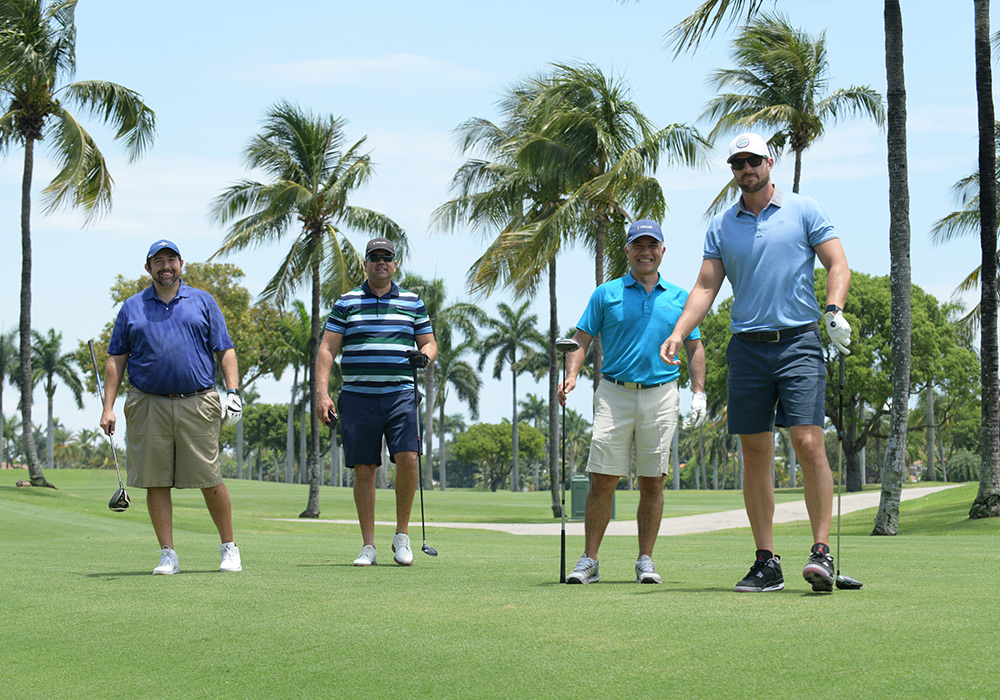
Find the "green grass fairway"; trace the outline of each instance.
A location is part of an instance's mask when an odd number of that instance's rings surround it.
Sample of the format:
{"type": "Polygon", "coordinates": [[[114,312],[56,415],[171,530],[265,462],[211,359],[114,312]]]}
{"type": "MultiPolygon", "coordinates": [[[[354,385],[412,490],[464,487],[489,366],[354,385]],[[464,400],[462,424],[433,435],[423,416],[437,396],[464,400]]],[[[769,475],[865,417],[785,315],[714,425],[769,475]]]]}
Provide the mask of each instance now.
{"type": "MultiPolygon", "coordinates": [[[[811,542],[807,523],[778,526],[777,545],[785,566],[786,590],[771,594],[735,594],[731,587],[748,570],[754,547],[748,530],[659,538],[655,558],[665,584],[645,587],[634,583],[635,539],[608,536],[601,549],[602,583],[586,586],[559,585],[559,538],[428,527],[428,542],[442,553],[435,559],[419,553],[419,503],[413,533],[416,563],[408,569],[391,564],[391,528],[377,528],[380,566],[366,569],[349,566],[361,546],[357,526],[272,520],[297,515],[305,506],[306,486],[229,481],[244,572],[218,574],[217,536],[198,492],[175,492],[175,541],[182,572],[169,578],[149,575],[159,558],[141,490],[130,492],[134,503],[127,513],[111,513],[105,505],[117,486],[113,472],[61,471],[46,473],[60,490],[13,488],[20,472],[0,472],[0,574],[3,584],[0,648],[0,698],[495,698],[512,699],[587,698],[994,698],[1000,696],[996,671],[1000,522],[966,520],[976,488],[971,484],[903,504],[900,537],[869,538],[874,510],[844,515],[842,527],[842,571],[865,582],[863,590],[814,595],[799,575],[811,542]]],[[[457,491],[426,493],[428,514],[441,521],[550,522],[547,495],[457,491]]],[[[668,516],[741,507],[740,493],[666,492],[668,516]]],[[[321,494],[322,518],[353,518],[351,491],[326,487],[321,494]]],[[[378,492],[378,519],[392,519],[392,493],[378,492]]],[[[582,537],[568,538],[569,567],[582,552],[582,537]]],[[[618,515],[634,512],[633,494],[619,494],[618,515]]]]}

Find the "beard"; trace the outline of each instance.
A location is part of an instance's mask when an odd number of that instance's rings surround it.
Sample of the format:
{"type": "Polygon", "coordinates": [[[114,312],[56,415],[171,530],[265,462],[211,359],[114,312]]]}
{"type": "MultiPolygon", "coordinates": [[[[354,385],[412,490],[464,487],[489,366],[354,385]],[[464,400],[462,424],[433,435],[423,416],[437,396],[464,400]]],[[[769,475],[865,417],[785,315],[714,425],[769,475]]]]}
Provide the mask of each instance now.
{"type": "Polygon", "coordinates": [[[738,185],[743,193],[752,194],[761,191],[770,184],[769,174],[765,174],[755,182],[745,184],[742,182],[738,181],[738,185]]]}

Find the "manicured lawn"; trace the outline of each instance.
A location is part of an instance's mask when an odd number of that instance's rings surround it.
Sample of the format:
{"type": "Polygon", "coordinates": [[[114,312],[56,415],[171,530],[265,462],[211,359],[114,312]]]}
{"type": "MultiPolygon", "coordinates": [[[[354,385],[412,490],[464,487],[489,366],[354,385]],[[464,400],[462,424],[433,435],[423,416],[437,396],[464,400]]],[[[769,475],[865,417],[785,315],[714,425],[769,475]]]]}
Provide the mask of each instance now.
{"type": "MultiPolygon", "coordinates": [[[[12,471],[0,474],[0,573],[4,582],[0,667],[4,698],[142,697],[147,698],[509,698],[651,697],[734,698],[761,694],[771,697],[991,698],[1000,695],[1000,679],[991,671],[996,654],[998,558],[994,553],[1000,522],[966,520],[975,484],[903,504],[900,537],[869,538],[874,510],[843,516],[843,571],[865,582],[863,591],[813,594],[799,575],[809,544],[807,524],[779,525],[777,548],[784,558],[786,590],[775,594],[739,595],[730,590],[750,565],[752,544],[748,530],[660,538],[655,556],[665,584],[645,587],[634,583],[635,538],[607,537],[601,551],[602,583],[573,587],[558,585],[559,539],[428,527],[428,539],[442,554],[434,559],[419,553],[411,569],[391,565],[391,528],[378,528],[380,566],[366,570],[349,566],[361,545],[357,526],[274,521],[302,511],[307,487],[230,481],[244,572],[219,574],[216,534],[198,493],[180,492],[175,505],[175,541],[182,573],[168,578],[148,575],[159,559],[140,489],[128,513],[114,514],[105,507],[116,486],[112,472],[48,472],[60,490],[14,489],[12,471]]],[[[430,514],[442,521],[550,522],[547,495],[456,491],[425,493],[430,514]]],[[[670,515],[740,508],[739,493],[667,493],[670,515]]],[[[326,487],[321,496],[322,518],[353,518],[350,491],[326,487]]],[[[391,519],[392,494],[379,492],[379,519],[391,519]]],[[[582,549],[582,537],[570,537],[567,558],[574,562],[582,549]]],[[[619,493],[619,516],[635,508],[619,493]]]]}

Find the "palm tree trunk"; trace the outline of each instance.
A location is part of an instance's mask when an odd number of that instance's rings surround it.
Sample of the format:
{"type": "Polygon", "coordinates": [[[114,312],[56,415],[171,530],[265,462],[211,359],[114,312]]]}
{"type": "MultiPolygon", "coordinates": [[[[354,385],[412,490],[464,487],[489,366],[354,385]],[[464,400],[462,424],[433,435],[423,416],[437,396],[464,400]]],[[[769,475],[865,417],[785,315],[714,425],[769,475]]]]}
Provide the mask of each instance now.
{"type": "MultiPolygon", "coordinates": [[[[308,400],[309,410],[311,441],[308,457],[309,490],[307,507],[298,517],[318,518],[320,514],[319,506],[320,464],[321,439],[318,416],[315,407],[315,398],[317,389],[316,370],[320,340],[323,329],[323,318],[320,313],[320,262],[317,256],[321,232],[317,231],[312,234],[313,239],[312,264],[312,292],[311,331],[309,345],[308,384],[308,396],[303,399],[304,406],[308,400]]],[[[303,432],[305,428],[305,421],[303,420],[303,432]]]]}
{"type": "Polygon", "coordinates": [[[294,369],[290,400],[288,412],[286,431],[285,479],[285,483],[291,483],[294,457],[294,421],[295,399],[298,388],[298,365],[294,369]]]}
{"type": "Polygon", "coordinates": [[[989,0],[975,0],[975,45],[977,94],[979,110],[979,155],[981,227],[980,231],[982,263],[981,272],[981,376],[982,396],[980,485],[976,498],[970,509],[970,518],[1000,517],[1000,410],[1000,382],[998,378],[998,333],[997,236],[994,113],[990,49],[989,0]]]}
{"type": "Polygon", "coordinates": [[[908,403],[910,385],[911,307],[910,297],[911,287],[909,201],[906,144],[906,114],[901,15],[898,0],[885,0],[885,25],[887,92],[887,128],[890,222],[890,285],[892,302],[891,313],[891,354],[893,366],[893,392],[887,448],[881,476],[882,490],[873,535],[896,535],[898,531],[899,505],[903,480],[905,476],[905,456],[908,403]]]}
{"type": "MultiPolygon", "coordinates": [[[[595,288],[605,282],[605,275],[604,264],[607,226],[609,218],[603,211],[596,216],[595,247],[595,288]]],[[[603,363],[603,356],[601,338],[598,334],[591,342],[593,377],[593,388],[596,393],[600,378],[600,369],[603,363]]]]}
{"type": "Polygon", "coordinates": [[[54,467],[54,419],[53,415],[54,395],[54,387],[50,381],[46,391],[47,399],[47,410],[46,459],[47,469],[52,470],[54,467]]]}
{"type": "Polygon", "coordinates": [[[514,361],[512,361],[511,369],[512,373],[512,391],[513,395],[512,404],[512,459],[511,484],[511,491],[516,493],[519,489],[519,439],[518,420],[516,379],[517,375],[514,369],[514,361]]]}
{"type": "Polygon", "coordinates": [[[560,461],[559,447],[561,438],[560,431],[558,394],[559,374],[558,361],[555,342],[559,334],[557,307],[556,274],[556,262],[554,258],[549,261],[549,364],[549,429],[548,456],[551,504],[554,518],[560,518],[562,514],[559,497],[560,461]]]}
{"type": "Polygon", "coordinates": [[[308,402],[305,394],[308,384],[308,367],[304,372],[304,386],[303,390],[304,394],[300,407],[301,413],[300,421],[299,444],[299,455],[296,484],[308,483],[307,471],[309,455],[308,444],[308,436],[309,432],[307,427],[308,411],[308,402]]]}
{"type": "MultiPolygon", "coordinates": [[[[435,377],[433,364],[429,364],[425,370],[425,406],[424,433],[430,435],[430,439],[426,439],[426,459],[427,469],[425,474],[423,487],[429,490],[433,489],[433,403],[435,377]]],[[[439,427],[443,435],[443,424],[439,427]]]]}
{"type": "Polygon", "coordinates": [[[930,481],[936,480],[935,455],[935,447],[936,443],[934,419],[934,392],[932,383],[928,382],[926,390],[926,458],[924,479],[930,481]]]}
{"type": "Polygon", "coordinates": [[[792,191],[795,193],[799,193],[801,173],[801,161],[802,153],[800,149],[793,152],[795,155],[794,168],[793,187],[792,191]]]}
{"type": "Polygon", "coordinates": [[[442,400],[439,409],[439,451],[439,486],[441,491],[446,491],[446,458],[445,435],[445,404],[442,395],[442,400]]]}
{"type": "Polygon", "coordinates": [[[20,316],[19,321],[20,347],[19,384],[21,395],[22,439],[28,464],[29,476],[32,486],[53,486],[46,479],[38,459],[37,449],[34,439],[31,417],[32,407],[31,332],[31,283],[32,261],[30,222],[31,201],[30,196],[33,167],[34,138],[28,136],[25,140],[25,153],[22,183],[21,222],[22,246],[22,268],[20,298],[20,316]]]}

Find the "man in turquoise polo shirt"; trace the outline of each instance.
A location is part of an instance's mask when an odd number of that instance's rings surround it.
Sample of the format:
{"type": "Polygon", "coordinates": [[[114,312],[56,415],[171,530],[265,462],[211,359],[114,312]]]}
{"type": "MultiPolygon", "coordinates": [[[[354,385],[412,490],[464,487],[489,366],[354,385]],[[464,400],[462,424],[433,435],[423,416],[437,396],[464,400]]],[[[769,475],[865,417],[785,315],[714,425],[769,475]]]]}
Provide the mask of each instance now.
{"type": "MultiPolygon", "coordinates": [[[[587,349],[599,333],[604,353],[601,380],[595,394],[593,434],[587,470],[592,478],[585,513],[585,552],[567,579],[567,583],[585,584],[599,581],[598,551],[611,515],[614,491],[620,479],[629,475],[634,444],[640,497],[637,512],[639,555],[634,567],[637,583],[661,583],[651,557],[662,515],[664,478],[668,471],[671,442],[676,431],[679,408],[678,367],[663,363],[659,357],[659,339],[671,333],[683,309],[688,293],[663,279],[658,272],[666,248],[660,226],[652,220],[638,220],[628,228],[625,249],[630,271],[623,277],[600,285],[593,293],[573,336],[581,347],[566,356],[566,379],[559,389],[559,402],[564,405],[568,393],[573,390],[587,349]]],[[[691,425],[696,426],[705,418],[705,355],[697,327],[684,338],[694,396],[691,425]]]]}

